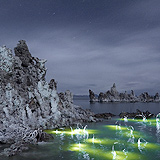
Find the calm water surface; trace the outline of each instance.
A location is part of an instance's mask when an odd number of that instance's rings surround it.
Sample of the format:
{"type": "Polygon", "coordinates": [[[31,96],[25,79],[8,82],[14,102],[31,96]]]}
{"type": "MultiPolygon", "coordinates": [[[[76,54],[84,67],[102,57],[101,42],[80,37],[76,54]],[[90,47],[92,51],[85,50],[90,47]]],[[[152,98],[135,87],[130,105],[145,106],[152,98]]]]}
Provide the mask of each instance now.
{"type": "MultiPolygon", "coordinates": [[[[35,146],[31,146],[31,150],[21,153],[20,155],[10,158],[0,157],[0,159],[9,160],[60,160],[71,160],[69,159],[76,160],[110,160],[114,159],[135,160],[152,160],[150,159],[159,160],[160,158],[160,121],[155,119],[147,120],[136,120],[130,119],[126,120],[116,117],[111,120],[107,120],[103,122],[86,124],[75,126],[71,128],[62,128],[57,130],[45,131],[54,134],[55,139],[48,143],[41,143],[35,146]]],[[[90,104],[87,100],[80,99],[82,100],[75,100],[75,104],[78,104],[98,113],[105,112],[110,112],[118,115],[122,110],[132,112],[136,110],[137,108],[143,111],[149,110],[150,112],[159,113],[159,103],[135,103],[133,104],[129,103],[99,104],[101,103],[90,104]]]]}
{"type": "Polygon", "coordinates": [[[138,109],[142,111],[147,111],[147,110],[152,113],[157,114],[160,112],[160,103],[117,103],[119,102],[111,103],[95,103],[91,103],[89,102],[89,98],[75,98],[74,101],[74,103],[80,106],[81,106],[86,109],[91,109],[93,112],[98,113],[103,113],[108,112],[112,113],[116,115],[119,115],[122,111],[125,112],[136,112],[136,109],[138,109]]]}

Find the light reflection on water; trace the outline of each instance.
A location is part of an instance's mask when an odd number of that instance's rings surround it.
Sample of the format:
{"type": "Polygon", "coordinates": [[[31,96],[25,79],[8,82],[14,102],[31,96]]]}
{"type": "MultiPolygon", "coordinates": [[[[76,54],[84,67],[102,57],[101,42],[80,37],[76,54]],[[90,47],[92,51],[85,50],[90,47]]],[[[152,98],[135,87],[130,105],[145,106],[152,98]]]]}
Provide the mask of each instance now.
{"type": "Polygon", "coordinates": [[[113,103],[114,102],[108,103],[101,103],[95,102],[97,103],[91,103],[89,102],[89,98],[83,98],[77,97],[79,98],[74,98],[74,104],[81,106],[86,109],[90,109],[95,113],[107,113],[109,112],[113,114],[118,115],[123,111],[124,112],[136,112],[136,109],[138,109],[142,111],[148,111],[154,114],[158,114],[160,111],[160,103],[139,103],[141,102],[133,103],[121,103],[117,102],[113,103]]]}
{"type": "MultiPolygon", "coordinates": [[[[0,157],[0,159],[7,160],[51,160],[56,159],[61,160],[78,160],[76,159],[85,160],[101,160],[105,159],[110,160],[114,159],[139,160],[152,160],[150,159],[159,160],[160,158],[160,113],[156,121],[156,119],[145,120],[147,119],[138,120],[134,119],[121,119],[117,118],[107,121],[98,123],[84,124],[83,127],[80,125],[70,128],[62,128],[57,130],[47,131],[48,132],[54,134],[54,140],[48,143],[41,143],[36,146],[31,146],[31,149],[16,156],[8,158],[4,157],[0,157]],[[86,129],[83,128],[87,125],[86,129]]],[[[152,113],[158,113],[160,110],[160,103],[137,103],[133,104],[127,103],[115,103],[105,104],[107,103],[99,104],[101,103],[90,104],[88,100],[84,101],[81,100],[76,102],[78,104],[94,111],[97,113],[110,112],[117,115],[122,111],[135,112],[137,108],[143,111],[149,110],[152,113]]]]}
{"type": "Polygon", "coordinates": [[[5,159],[18,160],[43,160],[62,159],[69,160],[67,159],[78,160],[76,159],[85,160],[93,160],[91,159],[98,160],[123,159],[128,160],[132,159],[137,160],[145,159],[146,160],[154,159],[155,160],[160,158],[160,144],[159,139],[160,135],[159,128],[159,120],[154,119],[146,120],[147,121],[132,119],[122,119],[116,118],[111,120],[103,122],[96,123],[92,123],[82,126],[79,125],[74,127],[68,128],[63,128],[55,130],[51,130],[45,131],[54,135],[55,139],[51,142],[47,143],[41,143],[36,146],[32,146],[31,150],[24,152],[20,155],[11,158],[5,159]]]}
{"type": "MultiPolygon", "coordinates": [[[[75,135],[74,143],[72,142],[67,148],[67,150],[74,151],[75,157],[72,159],[76,158],[76,154],[79,160],[80,159],[101,159],[99,160],[108,159],[149,159],[153,158],[155,159],[159,159],[160,144],[159,143],[155,141],[157,134],[158,133],[155,124],[155,122],[157,126],[157,122],[156,119],[146,120],[140,120],[126,119],[116,119],[111,121],[111,123],[116,123],[112,125],[106,125],[98,123],[94,125],[91,125],[96,133],[97,133],[96,136],[88,134],[88,137],[84,138],[83,135],[81,139],[77,138],[77,141],[75,135]],[[151,126],[152,130],[152,137],[148,134],[148,130],[151,126]],[[144,123],[146,127],[144,127],[144,123]],[[142,129],[140,127],[141,125],[142,129]]],[[[81,130],[78,132],[82,135],[89,131],[82,129],[78,129],[81,130]]],[[[74,133],[74,130],[70,131],[74,133]]]]}

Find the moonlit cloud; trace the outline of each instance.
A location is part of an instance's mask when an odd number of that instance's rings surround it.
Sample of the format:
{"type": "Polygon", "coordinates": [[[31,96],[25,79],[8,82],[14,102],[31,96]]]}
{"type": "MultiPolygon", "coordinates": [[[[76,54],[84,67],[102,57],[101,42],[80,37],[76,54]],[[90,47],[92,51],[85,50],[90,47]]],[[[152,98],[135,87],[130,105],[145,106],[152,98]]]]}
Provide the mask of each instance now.
{"type": "Polygon", "coordinates": [[[133,90],[138,94],[144,91],[148,91],[152,94],[160,90],[160,49],[159,45],[160,35],[160,24],[159,20],[160,12],[157,7],[160,3],[158,0],[148,1],[136,1],[138,0],[128,1],[122,0],[102,1],[95,0],[75,1],[71,0],[67,3],[63,1],[54,1],[46,0],[45,2],[40,0],[38,4],[32,1],[35,5],[31,5],[31,1],[25,2],[21,0],[16,0],[10,4],[11,0],[6,0],[6,2],[1,2],[4,9],[0,10],[0,17],[2,20],[0,32],[1,37],[0,42],[1,45],[5,44],[9,47],[13,49],[19,39],[25,39],[33,56],[48,60],[46,65],[48,69],[47,76],[48,82],[52,77],[58,81],[58,91],[70,90],[75,94],[88,94],[88,89],[93,89],[97,94],[101,91],[105,92],[111,87],[114,82],[117,84],[117,89],[121,92],[133,90]]]}

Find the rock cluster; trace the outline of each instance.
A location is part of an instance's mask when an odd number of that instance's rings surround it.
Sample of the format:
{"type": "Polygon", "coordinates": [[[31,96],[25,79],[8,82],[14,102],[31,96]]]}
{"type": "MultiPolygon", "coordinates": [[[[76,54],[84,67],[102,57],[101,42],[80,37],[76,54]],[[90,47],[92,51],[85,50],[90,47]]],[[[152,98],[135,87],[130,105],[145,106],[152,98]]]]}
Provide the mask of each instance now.
{"type": "MultiPolygon", "coordinates": [[[[41,130],[48,129],[56,128],[62,126],[67,126],[76,123],[86,121],[95,121],[96,119],[91,112],[84,110],[77,106],[73,105],[73,96],[69,90],[64,93],[57,93],[57,82],[53,79],[48,83],[46,82],[45,77],[47,69],[46,70],[45,64],[46,60],[41,59],[32,57],[30,53],[27,45],[25,41],[21,40],[15,48],[14,47],[15,56],[13,55],[11,50],[5,47],[7,46],[0,47],[0,143],[19,143],[28,132],[33,132],[41,127],[41,130]]],[[[35,139],[34,135],[31,140],[35,139]]]]}
{"type": "Polygon", "coordinates": [[[124,117],[128,118],[143,119],[145,119],[143,118],[147,119],[155,117],[155,115],[150,113],[149,111],[143,112],[141,112],[141,111],[137,109],[137,111],[132,113],[126,112],[121,112],[119,115],[120,118],[126,118],[124,117]]]}
{"type": "Polygon", "coordinates": [[[97,113],[99,114],[95,114],[96,119],[97,118],[106,119],[110,119],[115,116],[114,114],[110,113],[97,113]]]}
{"type": "Polygon", "coordinates": [[[97,100],[93,91],[89,90],[89,97],[91,102],[93,102],[97,100]]]}
{"type": "Polygon", "coordinates": [[[129,94],[125,91],[124,93],[120,93],[117,91],[115,83],[114,83],[110,90],[109,90],[105,93],[101,92],[99,93],[98,98],[96,98],[94,92],[90,90],[89,91],[90,102],[132,102],[130,103],[139,102],[160,102],[160,97],[158,93],[155,94],[155,96],[151,96],[146,92],[145,92],[138,96],[137,97],[132,89],[130,94],[129,94]]]}

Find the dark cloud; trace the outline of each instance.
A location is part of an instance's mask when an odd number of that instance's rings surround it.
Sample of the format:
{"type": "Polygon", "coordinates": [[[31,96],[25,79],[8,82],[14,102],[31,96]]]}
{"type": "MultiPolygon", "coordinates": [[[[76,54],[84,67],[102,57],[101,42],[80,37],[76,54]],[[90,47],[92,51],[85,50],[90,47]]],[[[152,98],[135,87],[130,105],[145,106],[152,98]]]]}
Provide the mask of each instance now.
{"type": "Polygon", "coordinates": [[[31,52],[34,56],[46,59],[48,60],[47,65],[48,71],[47,76],[47,80],[54,78],[58,81],[58,90],[63,91],[69,89],[75,94],[88,94],[88,88],[92,89],[97,92],[109,90],[112,85],[115,82],[119,91],[129,91],[132,89],[138,93],[141,91],[148,91],[152,93],[159,91],[160,87],[159,78],[160,80],[160,49],[159,45],[160,37],[160,20],[159,22],[160,12],[159,7],[160,1],[156,0],[134,0],[130,1],[126,0],[81,0],[77,1],[73,0],[26,0],[0,0],[0,17],[1,21],[0,28],[0,45],[4,44],[13,49],[19,39],[25,39],[29,46],[31,52]]]}

